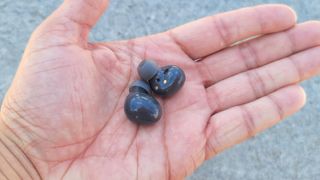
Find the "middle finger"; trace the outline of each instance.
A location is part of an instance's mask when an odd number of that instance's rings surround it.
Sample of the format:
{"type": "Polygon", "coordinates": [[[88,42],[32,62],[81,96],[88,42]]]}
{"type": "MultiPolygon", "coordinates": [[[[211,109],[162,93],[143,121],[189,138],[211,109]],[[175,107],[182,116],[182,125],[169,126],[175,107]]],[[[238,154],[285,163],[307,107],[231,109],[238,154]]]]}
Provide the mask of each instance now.
{"type": "Polygon", "coordinates": [[[268,35],[261,37],[239,44],[217,53],[211,55],[196,63],[203,79],[205,86],[209,86],[217,82],[242,72],[259,67],[272,62],[288,56],[297,52],[320,45],[320,23],[315,21],[300,24],[289,30],[282,32],[268,35]]]}

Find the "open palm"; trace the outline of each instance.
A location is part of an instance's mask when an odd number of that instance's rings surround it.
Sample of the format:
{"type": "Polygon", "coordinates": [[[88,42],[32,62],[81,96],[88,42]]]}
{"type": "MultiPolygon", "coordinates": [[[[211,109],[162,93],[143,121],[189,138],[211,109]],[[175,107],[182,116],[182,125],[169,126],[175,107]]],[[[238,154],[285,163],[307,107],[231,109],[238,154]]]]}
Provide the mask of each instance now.
{"type": "Polygon", "coordinates": [[[202,19],[166,32],[146,37],[125,41],[101,43],[88,43],[87,38],[89,32],[107,6],[107,0],[68,0],[43,23],[33,34],[13,83],[4,101],[1,111],[2,124],[7,130],[7,136],[17,143],[32,162],[42,178],[49,179],[180,179],[188,175],[207,159],[229,147],[238,143],[273,125],[303,106],[305,99],[303,90],[296,84],[316,74],[320,69],[319,49],[320,35],[318,22],[311,22],[295,25],[295,13],[287,7],[279,5],[269,5],[247,8],[202,19]],[[127,120],[123,108],[129,85],[137,76],[136,67],[143,59],[152,59],[161,65],[175,64],[182,68],[186,75],[186,84],[173,98],[159,100],[164,112],[161,120],[152,126],[139,126],[127,120]],[[242,41],[257,36],[252,40],[242,41]]]}

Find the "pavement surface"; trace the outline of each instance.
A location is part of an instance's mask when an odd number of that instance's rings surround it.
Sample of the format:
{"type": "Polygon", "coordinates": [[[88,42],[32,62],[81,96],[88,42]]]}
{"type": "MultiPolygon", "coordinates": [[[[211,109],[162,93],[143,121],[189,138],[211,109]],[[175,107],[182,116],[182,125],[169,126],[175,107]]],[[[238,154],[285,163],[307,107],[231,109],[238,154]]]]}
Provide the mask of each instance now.
{"type": "MultiPolygon", "coordinates": [[[[320,180],[320,111],[319,107],[320,101],[320,77],[303,83],[308,95],[308,101],[306,107],[301,111],[278,125],[246,142],[222,153],[213,159],[208,161],[187,179],[193,180],[226,179],[236,180],[240,179],[253,180],[267,180],[271,179],[278,180],[320,180]]],[[[299,22],[315,19],[320,19],[320,0],[280,0],[276,1],[266,0],[170,0],[113,0],[108,11],[102,18],[91,34],[91,39],[95,41],[125,39],[160,32],[200,17],[246,6],[265,3],[283,3],[291,6],[298,12],[299,22]]],[[[0,101],[1,101],[13,78],[20,59],[29,37],[36,26],[60,4],[62,0],[20,0],[16,1],[8,0],[0,0],[0,101]]]]}

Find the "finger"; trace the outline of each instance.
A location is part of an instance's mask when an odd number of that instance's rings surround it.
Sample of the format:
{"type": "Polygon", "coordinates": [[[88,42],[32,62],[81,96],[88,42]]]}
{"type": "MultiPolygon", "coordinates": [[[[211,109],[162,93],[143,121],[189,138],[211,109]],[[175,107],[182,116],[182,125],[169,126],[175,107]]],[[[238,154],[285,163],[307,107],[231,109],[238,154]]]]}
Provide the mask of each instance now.
{"type": "Polygon", "coordinates": [[[316,21],[309,22],[300,24],[290,30],[269,35],[254,39],[224,50],[215,54],[208,56],[197,64],[202,74],[203,80],[206,86],[210,85],[233,75],[267,64],[271,62],[288,56],[294,53],[320,45],[320,23],[316,21]]]}
{"type": "Polygon", "coordinates": [[[245,8],[204,18],[168,31],[167,34],[181,49],[193,59],[201,58],[220,50],[236,42],[253,36],[285,30],[293,26],[296,21],[296,16],[294,11],[288,7],[283,5],[263,5],[249,8],[245,8]]]}
{"type": "Polygon", "coordinates": [[[319,73],[320,71],[320,47],[315,47],[292,56],[252,70],[233,76],[207,88],[208,98],[214,111],[220,111],[230,107],[246,103],[268,94],[280,88],[288,85],[297,83],[301,81],[309,78],[319,73]]]}
{"type": "Polygon", "coordinates": [[[295,85],[283,88],[269,95],[245,105],[237,106],[222,112],[213,115],[209,121],[206,132],[207,133],[206,156],[207,159],[220,152],[247,139],[268,128],[274,125],[284,118],[298,111],[305,103],[305,94],[303,89],[300,86],[295,85]]]}
{"type": "Polygon", "coordinates": [[[57,37],[66,37],[65,39],[69,41],[76,42],[80,40],[87,40],[88,35],[91,29],[96,23],[107,7],[108,0],[65,0],[61,6],[40,26],[38,30],[39,34],[50,32],[50,35],[54,35],[57,37]]]}

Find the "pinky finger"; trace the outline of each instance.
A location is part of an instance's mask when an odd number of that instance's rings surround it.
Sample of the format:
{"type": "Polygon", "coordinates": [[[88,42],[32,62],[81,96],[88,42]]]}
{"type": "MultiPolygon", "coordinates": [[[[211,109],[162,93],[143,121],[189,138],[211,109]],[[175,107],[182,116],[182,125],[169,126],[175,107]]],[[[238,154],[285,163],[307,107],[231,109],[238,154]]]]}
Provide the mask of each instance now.
{"type": "Polygon", "coordinates": [[[234,107],[216,114],[212,116],[206,130],[207,137],[206,152],[206,159],[210,158],[216,154],[253,136],[262,131],[274,125],[286,117],[298,111],[305,103],[305,93],[301,86],[293,85],[281,89],[269,95],[244,105],[234,107]]]}

